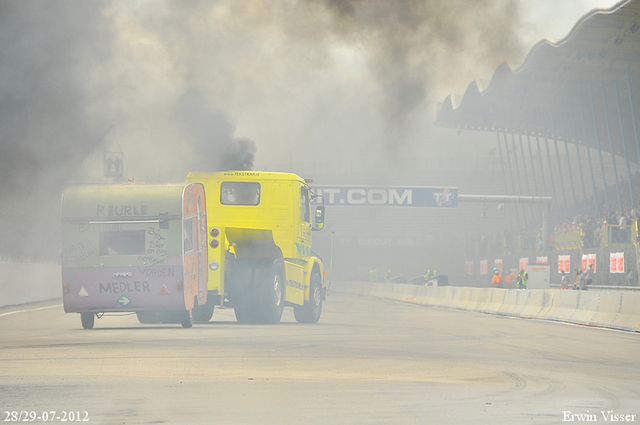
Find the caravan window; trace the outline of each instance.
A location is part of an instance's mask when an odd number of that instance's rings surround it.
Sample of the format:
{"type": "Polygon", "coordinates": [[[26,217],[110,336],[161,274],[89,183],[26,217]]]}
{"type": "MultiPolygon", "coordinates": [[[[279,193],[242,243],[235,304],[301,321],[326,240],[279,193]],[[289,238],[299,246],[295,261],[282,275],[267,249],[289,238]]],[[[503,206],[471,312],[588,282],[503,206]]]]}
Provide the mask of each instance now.
{"type": "Polygon", "coordinates": [[[145,254],[145,230],[133,230],[131,231],[101,231],[99,235],[99,256],[125,255],[141,255],[145,254]]]}

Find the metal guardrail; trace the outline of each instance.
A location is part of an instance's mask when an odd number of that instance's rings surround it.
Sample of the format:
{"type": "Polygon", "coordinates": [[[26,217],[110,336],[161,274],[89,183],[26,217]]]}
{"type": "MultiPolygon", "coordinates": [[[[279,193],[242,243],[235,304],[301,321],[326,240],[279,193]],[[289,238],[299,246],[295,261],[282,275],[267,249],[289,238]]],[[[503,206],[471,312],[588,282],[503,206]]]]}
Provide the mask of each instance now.
{"type": "Polygon", "coordinates": [[[635,243],[637,239],[637,233],[636,226],[626,225],[627,226],[613,225],[607,225],[603,227],[601,245],[604,246],[616,246],[631,245],[635,243]]]}
{"type": "MultiPolygon", "coordinates": [[[[594,242],[600,246],[604,247],[627,246],[637,244],[638,231],[635,225],[627,225],[623,226],[617,225],[607,225],[602,228],[602,232],[600,237],[590,243],[594,242]]],[[[582,231],[578,229],[574,229],[554,234],[554,250],[579,249],[583,248],[583,240],[582,231]]]]}
{"type": "Polygon", "coordinates": [[[572,230],[554,234],[554,250],[578,249],[582,248],[581,230],[572,230]]]}
{"type": "MultiPolygon", "coordinates": [[[[589,289],[593,290],[612,291],[635,292],[640,292],[640,287],[628,286],[622,286],[600,285],[589,285],[589,289]]],[[[550,287],[554,289],[559,289],[560,285],[555,284],[551,284],[550,287]]]]}

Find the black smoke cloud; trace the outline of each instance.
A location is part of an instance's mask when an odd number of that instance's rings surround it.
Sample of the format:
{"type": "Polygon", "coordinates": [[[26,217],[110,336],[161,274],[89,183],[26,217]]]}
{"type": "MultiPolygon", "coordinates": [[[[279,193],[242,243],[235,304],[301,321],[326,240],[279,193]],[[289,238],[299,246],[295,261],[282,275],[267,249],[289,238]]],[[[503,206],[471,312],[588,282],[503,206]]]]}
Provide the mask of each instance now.
{"type": "Polygon", "coordinates": [[[69,181],[93,181],[102,176],[102,151],[107,148],[106,135],[112,129],[124,154],[125,176],[137,175],[150,182],[182,179],[185,172],[253,168],[253,162],[262,156],[293,161],[356,160],[375,164],[376,158],[417,157],[416,143],[429,144],[424,128],[434,118],[428,115],[436,100],[507,59],[522,53],[517,35],[519,22],[517,0],[425,0],[421,1],[353,0],[252,1],[247,0],[193,1],[3,0],[0,4],[0,184],[1,254],[29,255],[34,245],[49,253],[57,253],[60,192],[69,181]]]}
{"type": "MultiPolygon", "coordinates": [[[[484,66],[492,70],[497,65],[507,60],[521,57],[522,46],[518,33],[519,23],[518,2],[514,0],[415,0],[399,1],[377,0],[309,0],[314,3],[326,6],[333,14],[332,30],[346,40],[356,40],[372,52],[369,66],[382,91],[381,112],[386,118],[386,128],[392,139],[401,138],[408,121],[416,109],[421,111],[426,102],[433,105],[440,99],[448,79],[465,72],[471,62],[476,64],[475,72],[480,72],[484,66]]],[[[477,73],[470,78],[478,78],[477,73]]]]}
{"type": "Polygon", "coordinates": [[[517,0],[410,0],[404,1],[366,0],[240,1],[225,0],[214,2],[157,1],[153,10],[137,10],[131,17],[177,64],[171,71],[191,89],[197,88],[213,110],[238,124],[237,136],[249,136],[258,143],[274,144],[259,152],[268,154],[280,161],[292,151],[303,157],[321,145],[321,152],[359,153],[362,161],[399,156],[415,157],[413,142],[427,138],[416,131],[432,121],[436,103],[453,89],[458,90],[479,75],[488,76],[502,62],[522,56],[522,45],[518,36],[520,18],[517,0]],[[247,125],[257,129],[250,135],[242,134],[247,125]],[[282,112],[274,117],[269,110],[282,112]],[[268,127],[288,127],[285,131],[268,127]]]}
{"type": "Polygon", "coordinates": [[[234,127],[222,111],[213,109],[200,91],[193,89],[182,97],[178,103],[176,113],[181,119],[181,124],[183,133],[190,136],[191,144],[196,154],[191,163],[192,170],[205,171],[253,170],[256,151],[256,143],[250,139],[234,137],[234,127]]]}

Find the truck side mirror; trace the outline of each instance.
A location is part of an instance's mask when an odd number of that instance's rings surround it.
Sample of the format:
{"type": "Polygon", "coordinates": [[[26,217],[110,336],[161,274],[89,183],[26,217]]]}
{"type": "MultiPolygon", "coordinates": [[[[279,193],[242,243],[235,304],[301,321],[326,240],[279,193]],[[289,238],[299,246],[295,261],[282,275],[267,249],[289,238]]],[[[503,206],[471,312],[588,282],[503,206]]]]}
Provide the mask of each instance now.
{"type": "Polygon", "coordinates": [[[315,213],[315,217],[314,226],[313,230],[322,230],[324,226],[325,207],[322,205],[316,207],[315,213]]]}

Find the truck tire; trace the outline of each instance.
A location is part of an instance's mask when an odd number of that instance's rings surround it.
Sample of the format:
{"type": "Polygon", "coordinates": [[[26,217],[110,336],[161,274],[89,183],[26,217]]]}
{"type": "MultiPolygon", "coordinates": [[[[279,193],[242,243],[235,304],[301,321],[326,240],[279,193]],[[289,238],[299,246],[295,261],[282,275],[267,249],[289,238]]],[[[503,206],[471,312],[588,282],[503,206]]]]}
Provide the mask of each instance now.
{"type": "Polygon", "coordinates": [[[256,296],[254,284],[257,265],[257,260],[252,258],[238,259],[230,263],[228,283],[229,297],[232,303],[237,321],[242,324],[253,324],[258,322],[255,312],[256,308],[255,301],[256,296]]]}
{"type": "Polygon", "coordinates": [[[309,301],[305,301],[304,305],[300,306],[298,305],[294,306],[294,316],[297,322],[302,323],[318,323],[322,310],[322,287],[320,275],[317,270],[314,269],[311,276],[309,292],[309,301]]]}
{"type": "Polygon", "coordinates": [[[93,329],[95,321],[95,314],[93,313],[80,313],[82,326],[85,329],[93,329]]]}
{"type": "Polygon", "coordinates": [[[197,306],[193,308],[193,322],[208,322],[212,317],[214,313],[214,303],[212,299],[208,299],[206,303],[201,306],[197,306]]]}
{"type": "Polygon", "coordinates": [[[191,328],[193,324],[192,311],[190,310],[180,311],[180,321],[183,328],[191,328]]]}
{"type": "Polygon", "coordinates": [[[257,322],[254,316],[250,304],[242,302],[237,304],[234,309],[235,316],[239,324],[252,324],[257,322]]]}
{"type": "Polygon", "coordinates": [[[280,322],[283,312],[285,293],[285,286],[283,267],[282,262],[278,259],[265,259],[257,262],[255,273],[256,305],[257,308],[255,312],[258,323],[273,324],[280,322]]]}

